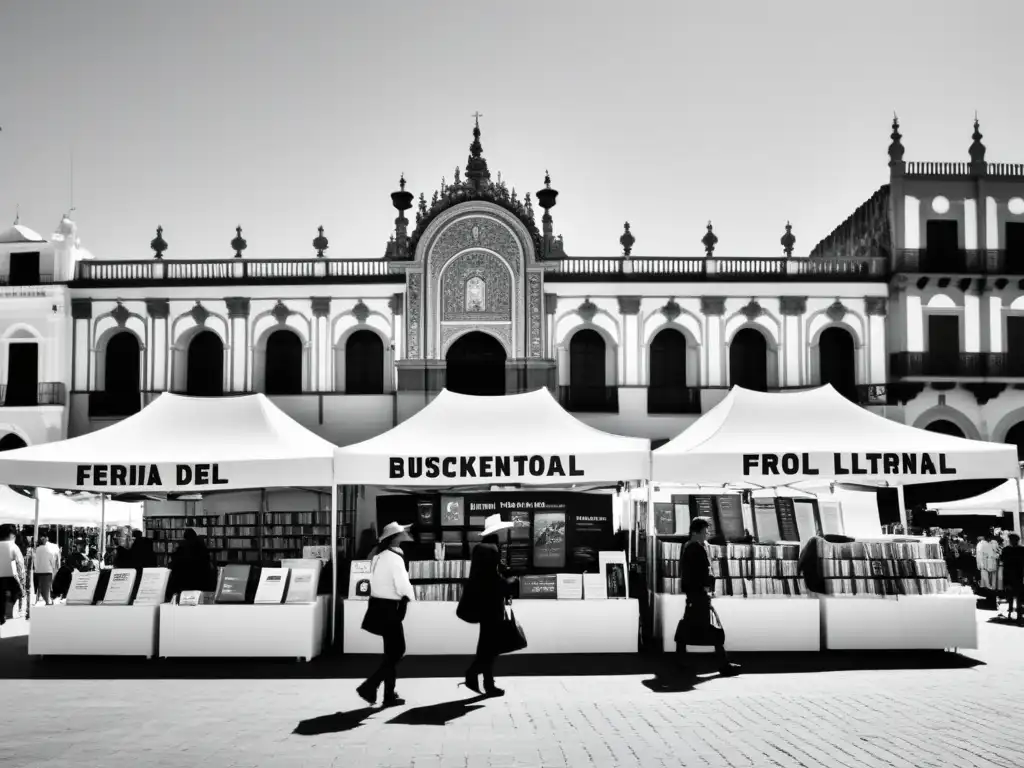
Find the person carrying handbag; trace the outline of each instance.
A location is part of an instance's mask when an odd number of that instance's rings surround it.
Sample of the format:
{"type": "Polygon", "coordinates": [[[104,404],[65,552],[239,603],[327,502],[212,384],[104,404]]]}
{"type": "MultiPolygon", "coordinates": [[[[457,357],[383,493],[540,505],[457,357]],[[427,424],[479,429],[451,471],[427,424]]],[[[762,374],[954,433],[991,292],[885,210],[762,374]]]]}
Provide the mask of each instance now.
{"type": "Polygon", "coordinates": [[[468,623],[480,625],[476,655],[461,685],[478,694],[485,693],[490,696],[501,696],[505,692],[494,684],[494,664],[497,656],[526,648],[526,639],[509,606],[516,578],[508,576],[500,558],[498,533],[514,526],[512,522],[503,522],[499,513],[486,518],[481,541],[473,550],[470,573],[456,611],[457,617],[468,623]],[[483,675],[483,691],[479,686],[479,677],[483,675]]]}
{"type": "Polygon", "coordinates": [[[686,595],[686,605],[683,618],[678,624],[675,636],[677,658],[681,669],[687,671],[687,645],[702,646],[714,646],[720,675],[726,677],[737,676],[740,672],[740,666],[729,662],[724,647],[725,638],[724,631],[713,607],[710,591],[715,586],[705,542],[708,537],[709,524],[707,520],[699,517],[691,520],[689,540],[683,548],[681,556],[680,571],[683,589],[686,595]]]}
{"type": "Polygon", "coordinates": [[[372,557],[370,584],[370,596],[362,626],[363,630],[382,638],[384,657],[378,670],[357,688],[357,694],[370,705],[376,704],[378,687],[384,683],[383,707],[402,706],[405,702],[396,692],[398,662],[405,656],[406,646],[403,623],[408,603],[416,599],[400,544],[411,539],[408,532],[411,527],[393,522],[384,527],[372,557]]]}

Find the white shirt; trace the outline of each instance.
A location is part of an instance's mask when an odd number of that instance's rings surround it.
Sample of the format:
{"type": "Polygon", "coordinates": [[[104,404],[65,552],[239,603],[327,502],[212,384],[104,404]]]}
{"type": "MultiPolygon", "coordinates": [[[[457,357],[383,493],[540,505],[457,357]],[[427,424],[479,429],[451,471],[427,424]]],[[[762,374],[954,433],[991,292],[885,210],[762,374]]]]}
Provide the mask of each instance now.
{"type": "Polygon", "coordinates": [[[37,546],[34,551],[34,572],[41,574],[52,574],[59,570],[60,566],[60,552],[58,547],[52,542],[46,542],[48,544],[37,546]]]}
{"type": "Polygon", "coordinates": [[[396,549],[389,549],[382,552],[373,559],[371,567],[371,597],[381,598],[391,600],[400,600],[406,597],[410,600],[415,600],[414,592],[403,557],[396,549]]]}
{"type": "Polygon", "coordinates": [[[14,541],[2,541],[0,544],[0,578],[8,577],[16,577],[20,579],[24,571],[24,561],[21,553],[14,541]]]}

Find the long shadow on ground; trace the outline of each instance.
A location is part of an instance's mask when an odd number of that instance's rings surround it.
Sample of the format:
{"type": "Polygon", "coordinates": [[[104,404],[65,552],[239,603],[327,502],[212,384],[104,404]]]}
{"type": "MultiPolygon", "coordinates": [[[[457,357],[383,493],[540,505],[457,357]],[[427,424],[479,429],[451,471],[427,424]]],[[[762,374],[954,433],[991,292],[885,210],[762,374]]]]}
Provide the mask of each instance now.
{"type": "MultiPolygon", "coordinates": [[[[0,641],[0,679],[106,680],[157,679],[361,679],[379,664],[379,657],[330,653],[306,663],[291,660],[213,659],[185,659],[151,660],[116,657],[28,657],[26,636],[0,641]]],[[[744,667],[744,674],[791,674],[859,670],[962,669],[982,665],[980,661],[960,654],[937,651],[838,652],[814,653],[759,653],[730,655],[744,667]]],[[[500,677],[534,676],[657,675],[663,673],[669,660],[661,655],[630,654],[587,655],[517,655],[500,658],[497,671],[500,677]]],[[[411,656],[403,660],[400,673],[403,678],[462,678],[471,658],[463,656],[411,656]]]]}

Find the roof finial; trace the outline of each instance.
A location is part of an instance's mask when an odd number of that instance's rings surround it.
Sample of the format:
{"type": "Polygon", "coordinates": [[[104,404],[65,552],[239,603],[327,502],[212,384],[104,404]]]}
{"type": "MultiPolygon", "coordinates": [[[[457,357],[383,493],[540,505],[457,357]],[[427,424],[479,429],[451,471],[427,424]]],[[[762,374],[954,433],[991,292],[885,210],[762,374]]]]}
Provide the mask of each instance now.
{"type": "Polygon", "coordinates": [[[705,248],[706,257],[712,257],[716,245],[718,241],[718,237],[714,234],[711,220],[708,220],[707,231],[701,241],[705,248]]]}
{"type": "Polygon", "coordinates": [[[788,220],[785,228],[785,232],[780,241],[783,247],[784,253],[787,258],[792,257],[794,245],[796,240],[795,236],[792,233],[792,225],[788,220]]]}
{"type": "Polygon", "coordinates": [[[628,221],[624,225],[624,232],[619,241],[623,248],[624,257],[630,257],[632,248],[635,243],[635,239],[630,230],[630,225],[628,221]]]}
{"type": "Polygon", "coordinates": [[[899,126],[898,117],[894,111],[891,138],[891,143],[888,150],[890,158],[890,166],[891,168],[902,163],[905,150],[901,142],[902,137],[899,131],[899,126]]]}
{"type": "Polygon", "coordinates": [[[980,132],[980,124],[975,110],[974,129],[972,136],[972,143],[969,150],[972,165],[975,165],[977,169],[983,168],[985,164],[985,146],[981,143],[982,135],[980,132]]]}
{"type": "Polygon", "coordinates": [[[400,176],[400,190],[404,192],[406,184],[407,183],[404,177],[404,172],[402,172],[400,176]]]}
{"type": "Polygon", "coordinates": [[[476,112],[473,116],[475,120],[473,135],[474,139],[470,146],[470,153],[465,170],[465,180],[479,190],[485,181],[490,182],[490,175],[486,160],[482,155],[482,145],[480,141],[481,134],[479,124],[480,113],[476,112]]]}

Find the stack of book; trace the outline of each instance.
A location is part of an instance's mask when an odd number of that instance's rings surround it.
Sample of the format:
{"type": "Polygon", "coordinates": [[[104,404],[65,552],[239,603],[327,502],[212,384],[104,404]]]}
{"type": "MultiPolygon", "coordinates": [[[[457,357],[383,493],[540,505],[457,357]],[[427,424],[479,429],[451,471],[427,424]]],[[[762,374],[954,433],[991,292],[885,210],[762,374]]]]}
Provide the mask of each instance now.
{"type": "MultiPolygon", "coordinates": [[[[797,574],[799,546],[790,544],[764,545],[738,544],[707,545],[712,573],[715,578],[715,595],[750,598],[765,597],[799,597],[805,594],[802,582],[797,574]]],[[[660,592],[667,594],[681,594],[683,590],[679,570],[679,560],[683,546],[681,542],[661,541],[659,554],[660,592]]]]}
{"type": "Polygon", "coordinates": [[[825,581],[826,594],[836,596],[865,596],[932,595],[946,593],[950,587],[949,573],[937,542],[871,541],[836,544],[825,543],[821,551],[821,573],[825,581]]]}
{"type": "Polygon", "coordinates": [[[461,598],[464,582],[469,576],[471,561],[465,560],[414,560],[409,563],[409,572],[416,599],[423,601],[457,601],[461,598]]]}

